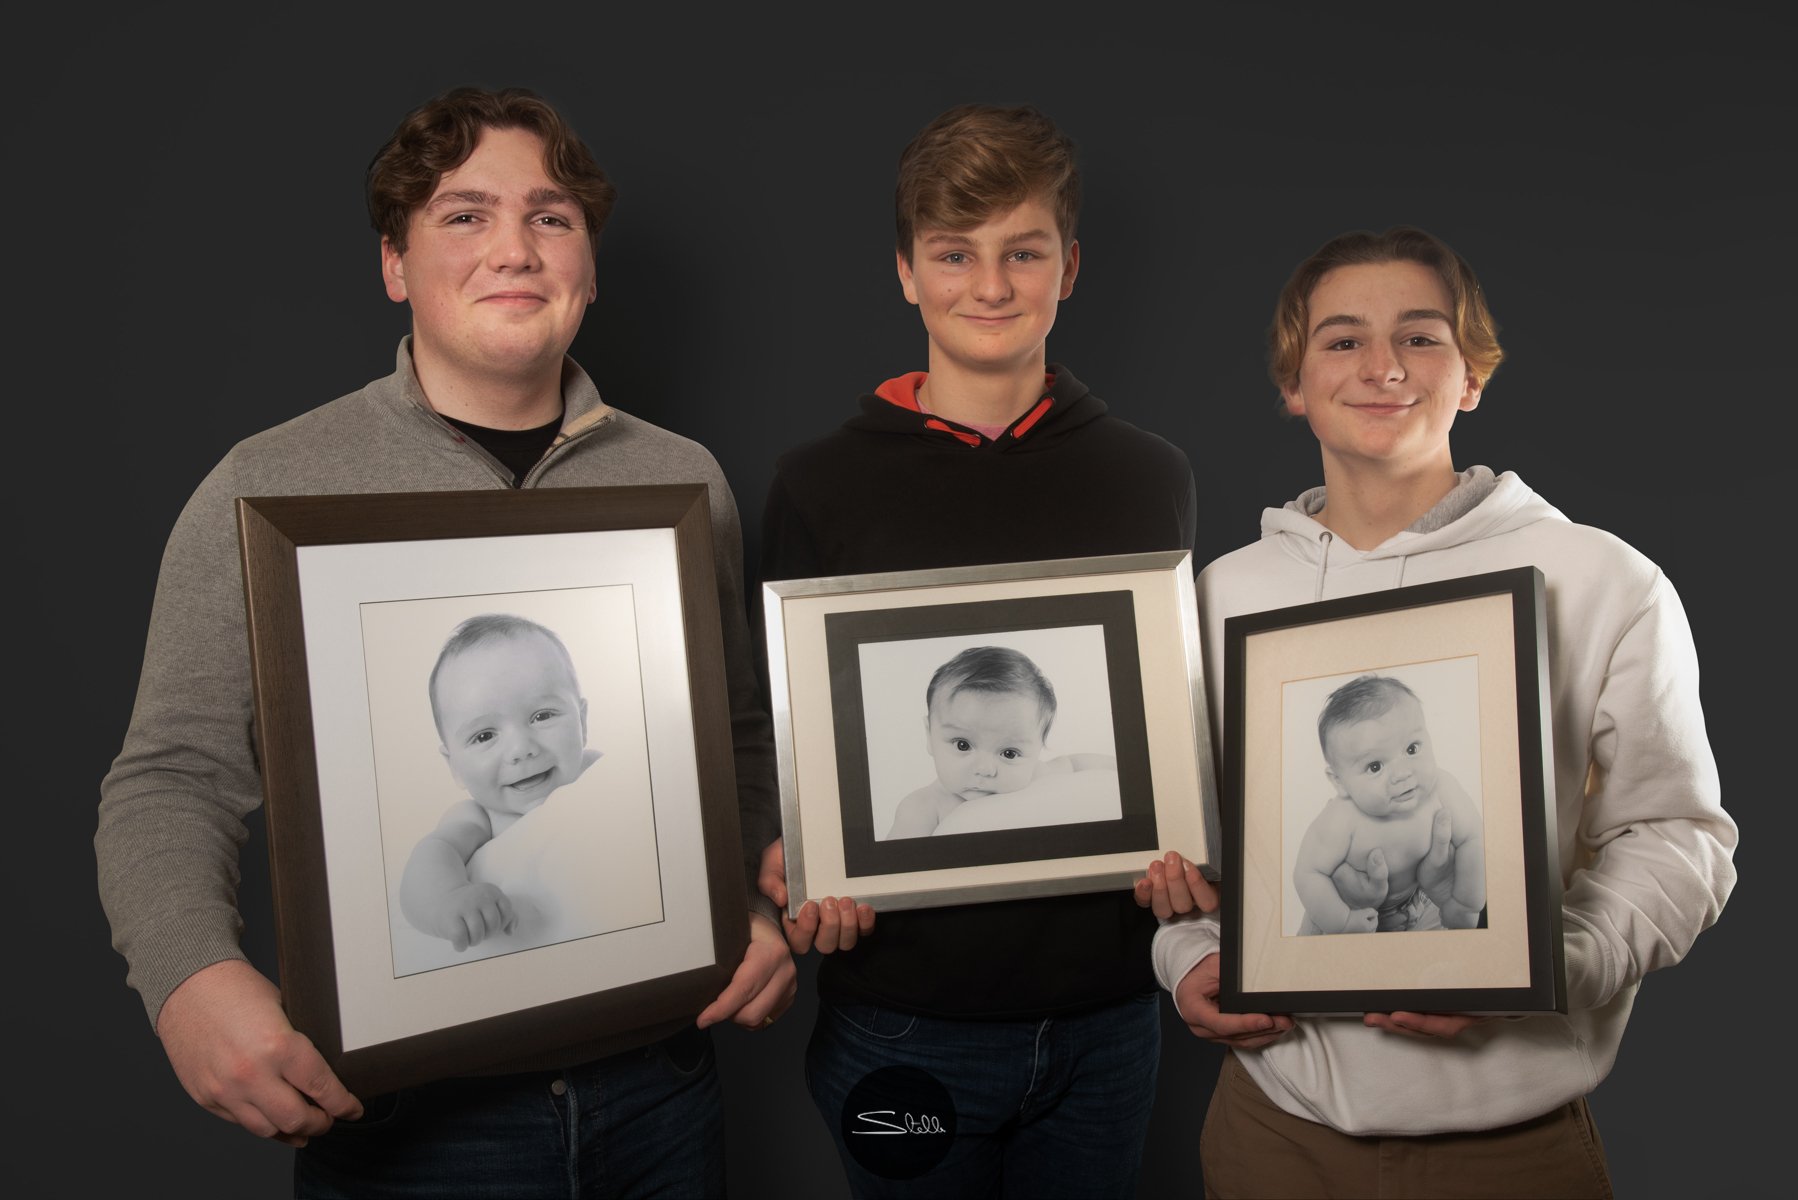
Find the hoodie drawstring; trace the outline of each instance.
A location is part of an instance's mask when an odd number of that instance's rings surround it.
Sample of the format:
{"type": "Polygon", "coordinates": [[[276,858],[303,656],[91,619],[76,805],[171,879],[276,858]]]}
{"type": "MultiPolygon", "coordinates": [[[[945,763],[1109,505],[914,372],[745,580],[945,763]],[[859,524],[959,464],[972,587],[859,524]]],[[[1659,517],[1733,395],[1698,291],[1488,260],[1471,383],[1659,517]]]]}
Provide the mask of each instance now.
{"type": "Polygon", "coordinates": [[[1326,530],[1321,533],[1322,552],[1319,560],[1314,597],[1314,602],[1322,601],[1330,548],[1334,538],[1332,532],[1326,530]]]}

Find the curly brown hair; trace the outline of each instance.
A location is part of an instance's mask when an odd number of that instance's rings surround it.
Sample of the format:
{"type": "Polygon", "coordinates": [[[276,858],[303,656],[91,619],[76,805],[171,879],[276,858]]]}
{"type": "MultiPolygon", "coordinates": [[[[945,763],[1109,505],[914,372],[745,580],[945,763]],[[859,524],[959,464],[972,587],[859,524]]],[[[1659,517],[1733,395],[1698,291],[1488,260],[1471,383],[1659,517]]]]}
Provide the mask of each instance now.
{"type": "Polygon", "coordinates": [[[369,164],[366,182],[366,199],[372,226],[397,252],[405,253],[410,216],[428,201],[442,176],[468,160],[486,129],[522,129],[538,135],[544,146],[544,171],[574,198],[584,215],[591,248],[597,253],[598,236],[611,212],[617,192],[588,149],[553,106],[524,87],[492,90],[466,86],[448,90],[408,114],[369,164]]]}

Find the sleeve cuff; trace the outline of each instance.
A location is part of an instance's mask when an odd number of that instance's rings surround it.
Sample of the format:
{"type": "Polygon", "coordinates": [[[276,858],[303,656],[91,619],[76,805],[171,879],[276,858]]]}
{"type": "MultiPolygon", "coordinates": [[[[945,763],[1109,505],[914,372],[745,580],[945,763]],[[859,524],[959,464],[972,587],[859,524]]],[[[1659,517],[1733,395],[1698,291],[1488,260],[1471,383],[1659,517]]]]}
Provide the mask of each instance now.
{"type": "Polygon", "coordinates": [[[748,909],[751,914],[759,914],[769,919],[777,928],[781,928],[780,912],[769,898],[757,891],[751,890],[748,895],[748,909]]]}
{"type": "Polygon", "coordinates": [[[1220,940],[1218,919],[1211,914],[1197,918],[1164,922],[1154,937],[1151,950],[1155,973],[1162,987],[1171,994],[1185,975],[1207,956],[1218,952],[1220,940]]]}
{"type": "Polygon", "coordinates": [[[1618,990],[1618,976],[1604,941],[1588,921],[1570,910],[1563,910],[1563,952],[1569,1011],[1574,1012],[1599,1008],[1609,1002],[1618,990]]]}

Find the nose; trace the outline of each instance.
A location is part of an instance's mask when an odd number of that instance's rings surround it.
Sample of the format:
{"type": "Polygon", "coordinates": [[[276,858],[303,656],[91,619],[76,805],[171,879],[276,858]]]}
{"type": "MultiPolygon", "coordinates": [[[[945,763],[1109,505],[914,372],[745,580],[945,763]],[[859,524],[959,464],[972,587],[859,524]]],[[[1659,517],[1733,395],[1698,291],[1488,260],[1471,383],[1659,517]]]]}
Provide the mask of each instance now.
{"type": "Polygon", "coordinates": [[[1365,381],[1378,386],[1399,382],[1405,378],[1404,366],[1394,348],[1382,341],[1371,339],[1362,352],[1361,359],[1362,376],[1365,381]]]}
{"type": "Polygon", "coordinates": [[[996,755],[986,753],[977,756],[975,762],[975,775],[982,777],[996,777],[998,761],[996,755]]]}
{"type": "Polygon", "coordinates": [[[502,220],[497,221],[487,249],[487,261],[490,268],[496,271],[532,271],[540,265],[535,239],[529,226],[521,222],[502,220]]]}
{"type": "Polygon", "coordinates": [[[986,260],[976,265],[973,283],[973,294],[979,300],[986,303],[999,303],[1009,298],[1011,292],[1010,281],[1002,261],[986,260]]]}
{"type": "Polygon", "coordinates": [[[535,738],[526,731],[521,730],[508,734],[504,749],[506,760],[510,762],[516,762],[534,757],[538,754],[540,748],[535,738]]]}

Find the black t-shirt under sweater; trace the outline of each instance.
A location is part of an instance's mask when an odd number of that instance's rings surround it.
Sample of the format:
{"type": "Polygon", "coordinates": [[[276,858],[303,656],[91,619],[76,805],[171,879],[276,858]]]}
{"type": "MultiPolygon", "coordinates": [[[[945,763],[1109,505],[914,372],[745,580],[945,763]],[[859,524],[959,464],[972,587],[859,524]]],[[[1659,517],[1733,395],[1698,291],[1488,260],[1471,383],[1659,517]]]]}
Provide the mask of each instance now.
{"type": "Polygon", "coordinates": [[[559,414],[554,420],[539,427],[520,430],[503,430],[477,425],[450,417],[443,418],[479,445],[513,473],[513,487],[520,487],[526,475],[542,458],[561,430],[563,415],[559,414]]]}
{"type": "MultiPolygon", "coordinates": [[[[836,432],[786,453],[778,463],[764,513],[762,578],[770,580],[1193,548],[1196,529],[1195,485],[1189,462],[1178,448],[1117,418],[1063,367],[1054,366],[1053,403],[1023,434],[970,445],[940,420],[869,395],[861,399],[861,413],[836,432]]],[[[1157,922],[1126,891],[883,913],[873,936],[820,964],[820,994],[832,1002],[874,1004],[929,1015],[958,1018],[1028,1019],[1116,1002],[1155,988],[1149,947],[1157,922]]]]}

